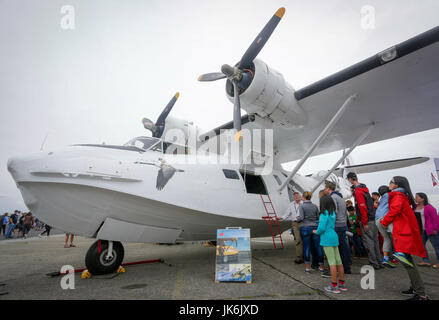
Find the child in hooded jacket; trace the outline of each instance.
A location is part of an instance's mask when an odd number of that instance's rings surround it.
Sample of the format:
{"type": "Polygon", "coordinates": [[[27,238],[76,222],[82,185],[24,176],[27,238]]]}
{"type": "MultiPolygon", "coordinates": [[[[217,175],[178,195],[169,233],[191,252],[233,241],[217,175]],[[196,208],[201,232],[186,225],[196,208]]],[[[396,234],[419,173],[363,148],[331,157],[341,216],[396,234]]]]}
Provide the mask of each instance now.
{"type": "Polygon", "coordinates": [[[347,291],[344,279],[344,270],[338,247],[339,243],[337,234],[335,231],[335,224],[336,216],[335,212],[336,208],[334,201],[330,196],[325,195],[320,198],[320,215],[318,228],[312,232],[320,236],[320,243],[327,257],[331,275],[331,283],[325,290],[332,293],[339,293],[342,291],[347,291]],[[337,275],[338,277],[338,283],[337,280],[337,275]]]}

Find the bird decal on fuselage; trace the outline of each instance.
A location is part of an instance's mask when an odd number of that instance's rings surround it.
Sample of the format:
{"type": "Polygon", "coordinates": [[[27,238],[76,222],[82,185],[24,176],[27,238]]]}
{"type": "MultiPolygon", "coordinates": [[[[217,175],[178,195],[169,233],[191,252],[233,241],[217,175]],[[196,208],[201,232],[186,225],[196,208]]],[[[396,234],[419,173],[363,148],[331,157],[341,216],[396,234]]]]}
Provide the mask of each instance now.
{"type": "Polygon", "coordinates": [[[174,167],[167,163],[164,159],[160,158],[158,159],[160,164],[156,163],[144,162],[134,162],[137,164],[143,164],[152,165],[157,167],[161,169],[158,172],[156,183],[156,186],[157,190],[161,191],[176,172],[184,172],[184,170],[174,168],[174,167]]]}

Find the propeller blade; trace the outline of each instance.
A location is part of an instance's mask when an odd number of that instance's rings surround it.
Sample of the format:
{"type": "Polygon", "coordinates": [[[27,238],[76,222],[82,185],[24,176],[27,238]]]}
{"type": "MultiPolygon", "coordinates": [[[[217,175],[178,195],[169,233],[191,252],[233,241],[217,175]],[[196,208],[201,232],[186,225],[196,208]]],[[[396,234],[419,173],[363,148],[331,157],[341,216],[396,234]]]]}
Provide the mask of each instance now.
{"type": "Polygon", "coordinates": [[[281,7],[268,22],[256,38],[244,54],[238,66],[239,69],[249,68],[251,64],[256,57],[264,46],[275,29],[283,16],[285,12],[285,8],[281,7]]]}
{"type": "Polygon", "coordinates": [[[234,109],[233,118],[234,128],[238,131],[235,135],[235,139],[238,143],[242,136],[241,125],[241,110],[239,92],[238,87],[236,81],[233,81],[234,91],[234,109]]]}
{"type": "Polygon", "coordinates": [[[146,118],[143,118],[142,121],[143,126],[144,124],[145,129],[149,130],[154,133],[156,129],[156,127],[154,123],[150,120],[146,118]]]}
{"type": "Polygon", "coordinates": [[[169,114],[178,98],[179,98],[179,93],[177,92],[173,97],[165,108],[162,112],[158,118],[156,122],[156,126],[163,125],[164,125],[165,120],[169,114]]]}
{"type": "Polygon", "coordinates": [[[165,124],[165,121],[167,117],[172,109],[179,96],[179,93],[177,92],[170,101],[158,118],[155,125],[156,129],[154,133],[153,131],[153,136],[159,138],[162,136],[165,124]]]}
{"type": "Polygon", "coordinates": [[[214,81],[226,78],[226,74],[225,76],[223,73],[218,72],[216,73],[210,73],[201,75],[197,80],[201,82],[214,81]]]}

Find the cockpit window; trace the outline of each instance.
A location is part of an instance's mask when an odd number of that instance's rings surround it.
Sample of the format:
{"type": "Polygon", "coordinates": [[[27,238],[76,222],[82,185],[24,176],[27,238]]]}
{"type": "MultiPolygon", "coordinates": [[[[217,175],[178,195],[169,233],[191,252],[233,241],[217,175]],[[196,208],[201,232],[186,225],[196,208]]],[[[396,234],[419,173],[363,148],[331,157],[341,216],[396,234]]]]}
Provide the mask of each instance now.
{"type": "Polygon", "coordinates": [[[160,142],[155,145],[151,148],[152,151],[163,152],[162,144],[163,146],[163,144],[161,140],[160,142]]]}
{"type": "Polygon", "coordinates": [[[123,145],[126,146],[131,146],[139,148],[145,150],[149,149],[152,146],[160,141],[160,139],[152,137],[137,137],[133,139],[132,139],[123,145]]]}
{"type": "Polygon", "coordinates": [[[189,148],[186,146],[168,142],[161,141],[161,142],[155,145],[150,150],[155,151],[167,154],[180,155],[189,154],[189,148]]]}
{"type": "Polygon", "coordinates": [[[134,147],[145,150],[149,150],[158,152],[168,154],[180,155],[189,154],[189,148],[186,146],[168,142],[164,142],[164,141],[158,138],[150,137],[136,137],[123,145],[129,147],[134,147]]]}

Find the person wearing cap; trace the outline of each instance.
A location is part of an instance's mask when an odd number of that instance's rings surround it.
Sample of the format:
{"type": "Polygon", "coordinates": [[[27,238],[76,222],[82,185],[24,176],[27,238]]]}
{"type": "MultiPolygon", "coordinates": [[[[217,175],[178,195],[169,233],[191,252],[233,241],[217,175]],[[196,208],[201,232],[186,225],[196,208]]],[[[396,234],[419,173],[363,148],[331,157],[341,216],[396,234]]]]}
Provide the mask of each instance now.
{"type": "Polygon", "coordinates": [[[363,244],[368,254],[369,263],[375,270],[385,268],[382,262],[382,257],[378,240],[378,229],[375,223],[375,215],[374,202],[366,185],[359,182],[356,174],[350,171],[347,176],[348,181],[352,184],[351,188],[355,201],[355,206],[357,215],[360,219],[360,229],[361,231],[363,244]]]}

